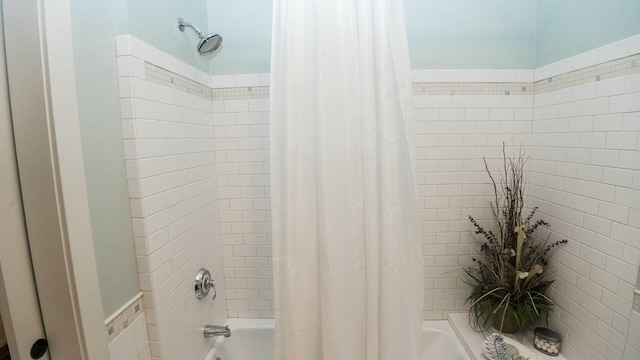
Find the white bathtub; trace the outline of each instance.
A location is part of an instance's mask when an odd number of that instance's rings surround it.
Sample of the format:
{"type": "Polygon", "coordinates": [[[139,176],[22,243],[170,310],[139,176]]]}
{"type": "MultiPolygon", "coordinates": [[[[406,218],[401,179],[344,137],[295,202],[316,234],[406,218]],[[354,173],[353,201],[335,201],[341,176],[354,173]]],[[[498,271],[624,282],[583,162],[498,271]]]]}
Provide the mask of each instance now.
{"type": "MultiPolygon", "coordinates": [[[[273,360],[274,321],[270,319],[230,319],[227,323],[232,331],[232,336],[228,338],[219,338],[205,360],[273,360]]],[[[449,323],[444,321],[423,321],[423,330],[424,350],[422,359],[427,360],[437,359],[442,360],[469,360],[469,357],[460,343],[449,323]]]]}

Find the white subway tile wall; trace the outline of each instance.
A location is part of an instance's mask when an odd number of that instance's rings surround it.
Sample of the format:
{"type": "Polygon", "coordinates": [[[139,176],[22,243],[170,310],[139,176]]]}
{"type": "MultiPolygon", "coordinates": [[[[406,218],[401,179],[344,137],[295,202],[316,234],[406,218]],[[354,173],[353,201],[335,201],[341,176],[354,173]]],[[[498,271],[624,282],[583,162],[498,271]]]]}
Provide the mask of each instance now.
{"type": "MultiPolygon", "coordinates": [[[[425,319],[446,319],[448,311],[463,311],[468,290],[461,280],[461,265],[468,265],[475,250],[469,230],[467,215],[473,215],[479,220],[489,219],[489,192],[482,156],[491,160],[501,157],[501,145],[504,141],[511,153],[529,145],[529,131],[533,117],[533,100],[532,83],[516,83],[518,72],[498,73],[505,82],[491,83],[460,83],[466,72],[449,70],[445,75],[452,83],[414,83],[414,125],[417,167],[417,188],[422,224],[425,261],[425,319]]],[[[260,87],[242,89],[222,89],[214,92],[214,116],[221,229],[229,317],[273,317],[273,301],[271,255],[271,217],[269,195],[269,134],[268,93],[260,87]]]]}
{"type": "MultiPolygon", "coordinates": [[[[223,251],[224,271],[227,295],[228,317],[273,318],[273,293],[272,274],[270,190],[269,165],[269,93],[267,87],[255,87],[214,90],[214,116],[219,205],[220,209],[220,228],[223,251]]],[[[251,82],[259,85],[255,77],[248,79],[236,77],[236,82],[251,82]]]]}
{"type": "Polygon", "coordinates": [[[136,318],[114,338],[110,341],[109,346],[110,360],[152,360],[150,349],[146,321],[144,313],[140,313],[138,317],[136,318]]]}
{"type": "Polygon", "coordinates": [[[414,84],[414,109],[413,127],[416,149],[416,189],[422,229],[422,241],[424,245],[424,319],[446,319],[449,312],[466,310],[465,301],[469,293],[469,288],[463,281],[462,267],[472,265],[472,259],[478,248],[478,242],[472,235],[468,215],[483,223],[492,218],[489,202],[492,198],[487,176],[482,158],[487,158],[490,170],[496,171],[502,154],[502,142],[506,145],[507,155],[527,150],[530,142],[528,133],[533,119],[533,96],[531,83],[485,83],[480,86],[469,87],[464,85],[440,88],[440,94],[429,91],[421,92],[415,90],[425,84],[414,84]]]}
{"type": "Polygon", "coordinates": [[[638,359],[638,349],[631,348],[638,340],[627,342],[640,260],[640,149],[639,145],[640,129],[640,55],[621,56],[621,42],[596,50],[597,58],[609,61],[603,64],[574,60],[591,66],[538,81],[536,87],[530,168],[530,205],[540,207],[542,215],[551,221],[553,233],[552,239],[566,238],[570,242],[555,252],[551,264],[556,270],[556,279],[551,289],[551,296],[557,304],[549,324],[563,335],[563,352],[570,359],[638,359]]]}
{"type": "MultiPolygon", "coordinates": [[[[219,210],[214,145],[213,106],[211,95],[211,78],[130,36],[119,36],[117,40],[124,143],[140,283],[147,326],[150,359],[203,359],[210,350],[211,341],[204,338],[201,329],[204,324],[225,324],[227,311],[218,220],[219,210]],[[195,275],[200,267],[208,268],[217,281],[218,297],[214,302],[210,297],[197,301],[192,288],[195,275]]],[[[130,358],[131,352],[127,355],[111,355],[119,360],[130,358]]]]}

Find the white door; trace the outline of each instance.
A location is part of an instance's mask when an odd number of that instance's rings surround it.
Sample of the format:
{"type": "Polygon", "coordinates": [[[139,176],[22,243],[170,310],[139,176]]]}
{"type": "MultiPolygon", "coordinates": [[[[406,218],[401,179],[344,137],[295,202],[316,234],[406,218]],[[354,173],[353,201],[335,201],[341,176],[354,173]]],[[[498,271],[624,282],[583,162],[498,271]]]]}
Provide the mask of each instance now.
{"type": "MultiPolygon", "coordinates": [[[[4,47],[4,33],[1,21],[2,10],[0,7],[0,311],[6,332],[10,353],[12,359],[31,359],[30,351],[35,341],[44,337],[44,331],[33,273],[23,211],[13,136],[7,81],[4,47]]],[[[49,359],[48,353],[40,359],[49,359]]]]}
{"type": "Polygon", "coordinates": [[[40,359],[69,360],[107,360],[109,356],[92,239],[82,158],[76,96],[69,0],[0,0],[0,40],[0,175],[0,307],[8,333],[12,360],[29,360],[32,343],[44,335],[43,322],[50,351],[40,359]]]}

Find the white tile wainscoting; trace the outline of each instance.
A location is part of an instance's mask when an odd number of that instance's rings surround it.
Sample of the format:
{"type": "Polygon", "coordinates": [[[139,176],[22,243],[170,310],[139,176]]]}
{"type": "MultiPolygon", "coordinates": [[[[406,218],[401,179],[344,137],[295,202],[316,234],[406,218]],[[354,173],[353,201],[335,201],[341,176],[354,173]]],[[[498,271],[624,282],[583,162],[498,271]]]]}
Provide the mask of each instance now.
{"type": "Polygon", "coordinates": [[[121,332],[110,341],[109,345],[110,359],[113,360],[151,360],[151,354],[149,344],[149,339],[147,333],[147,326],[145,316],[143,312],[140,312],[136,318],[121,332]]]}
{"type": "Polygon", "coordinates": [[[109,350],[111,360],[146,360],[151,359],[149,341],[143,307],[142,298],[142,293],[139,293],[119,309],[115,313],[105,320],[105,324],[109,340],[109,350]]]}
{"type": "Polygon", "coordinates": [[[203,337],[202,326],[206,324],[223,324],[227,319],[218,216],[218,200],[213,132],[213,108],[209,76],[130,36],[118,36],[117,42],[122,121],[126,164],[139,276],[147,325],[151,358],[168,360],[181,359],[204,359],[211,346],[210,340],[203,337]],[[193,288],[195,275],[200,267],[208,268],[217,282],[218,298],[213,301],[210,296],[197,301],[193,288]]]}
{"type": "MultiPolygon", "coordinates": [[[[582,54],[536,70],[419,70],[413,71],[414,129],[417,178],[416,188],[422,221],[425,268],[425,319],[446,319],[448,312],[465,310],[466,286],[461,279],[461,268],[469,264],[479,245],[469,232],[468,214],[484,220],[492,219],[488,205],[491,193],[482,161],[484,155],[496,170],[503,141],[509,154],[522,150],[529,155],[530,202],[539,206],[557,234],[571,241],[553,257],[558,279],[551,293],[558,305],[551,324],[562,332],[565,357],[569,359],[623,359],[629,329],[634,279],[640,259],[638,192],[640,188],[640,158],[638,134],[640,127],[637,53],[640,36],[626,39],[624,52],[620,45],[593,50],[596,56],[582,54]]],[[[187,356],[189,345],[199,354],[206,345],[194,331],[200,315],[216,324],[230,317],[273,317],[269,184],[269,74],[208,76],[129,36],[118,37],[123,123],[141,281],[145,295],[145,308],[153,358],[173,359],[187,356]],[[183,282],[202,264],[208,264],[223,291],[214,303],[193,303],[183,282]],[[184,262],[192,254],[197,260],[184,262]]]]}
{"type": "Polygon", "coordinates": [[[530,167],[530,206],[540,206],[540,214],[551,221],[553,233],[552,239],[565,238],[570,242],[554,253],[552,264],[556,270],[556,280],[552,286],[551,296],[557,305],[551,319],[551,326],[560,332],[566,345],[565,352],[570,359],[622,359],[625,351],[640,257],[640,55],[635,54],[537,81],[536,88],[530,167]]]}

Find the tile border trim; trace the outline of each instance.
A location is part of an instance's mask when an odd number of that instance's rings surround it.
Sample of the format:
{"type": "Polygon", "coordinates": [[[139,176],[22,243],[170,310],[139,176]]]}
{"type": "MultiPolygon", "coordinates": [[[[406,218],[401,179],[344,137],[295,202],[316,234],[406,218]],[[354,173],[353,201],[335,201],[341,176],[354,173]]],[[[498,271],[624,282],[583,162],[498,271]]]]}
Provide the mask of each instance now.
{"type": "MultiPolygon", "coordinates": [[[[640,54],[640,34],[632,36],[534,69],[411,69],[412,82],[417,83],[526,83],[537,82],[560,75],[640,54]]],[[[116,40],[117,56],[132,56],[212,89],[252,87],[265,87],[270,85],[270,73],[219,75],[211,75],[151,46],[143,41],[131,35],[117,35],[116,40]]]]}
{"type": "Polygon", "coordinates": [[[110,342],[126,329],[139,316],[144,313],[143,302],[143,293],[140,292],[131,299],[105,320],[105,326],[110,342]]]}
{"type": "Polygon", "coordinates": [[[156,84],[166,86],[173,89],[182,91],[211,101],[212,94],[212,90],[209,85],[205,85],[176,73],[156,65],[148,61],[144,61],[144,75],[146,80],[156,84]]]}
{"type": "MultiPolygon", "coordinates": [[[[217,81],[218,87],[209,87],[171,71],[156,65],[148,61],[144,61],[144,75],[145,79],[156,84],[166,86],[170,88],[215,101],[234,100],[265,100],[270,98],[270,85],[264,85],[257,74],[251,75],[241,75],[226,77],[225,87],[219,87],[224,84],[217,81]],[[246,79],[241,81],[238,79],[246,79]]],[[[503,81],[489,82],[445,82],[413,81],[412,86],[412,96],[466,95],[534,95],[535,89],[533,82],[509,82],[503,81]]]]}
{"type": "Polygon", "coordinates": [[[452,95],[534,95],[534,90],[533,83],[529,82],[442,82],[438,83],[426,82],[414,82],[412,85],[412,92],[413,96],[427,96],[452,95]]]}
{"type": "MultiPolygon", "coordinates": [[[[419,69],[411,71],[414,94],[417,88],[420,92],[415,95],[521,95],[546,92],[640,72],[640,34],[638,34],[561,60],[535,69],[419,69]]],[[[218,100],[265,99],[269,97],[270,73],[252,74],[211,75],[171,56],[130,35],[118,35],[116,39],[117,56],[135,56],[145,62],[145,76],[151,81],[203,97],[218,100]],[[175,75],[167,79],[166,73],[175,75]],[[232,94],[228,89],[236,89],[232,94]]]]}
{"type": "Polygon", "coordinates": [[[544,93],[596,82],[623,76],[627,76],[640,73],[640,53],[591,66],[549,77],[535,82],[534,88],[536,94],[544,93]]]}

